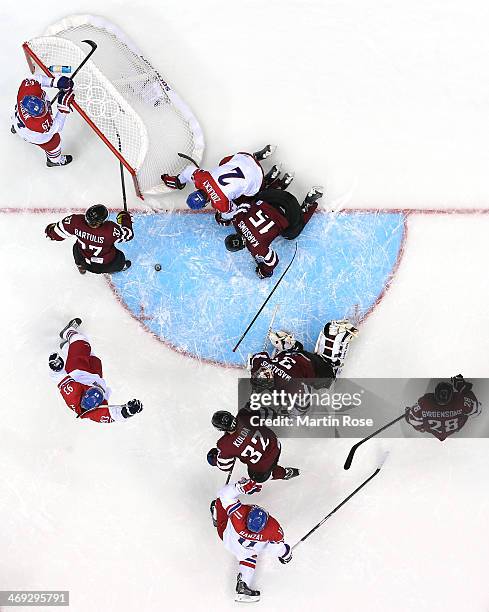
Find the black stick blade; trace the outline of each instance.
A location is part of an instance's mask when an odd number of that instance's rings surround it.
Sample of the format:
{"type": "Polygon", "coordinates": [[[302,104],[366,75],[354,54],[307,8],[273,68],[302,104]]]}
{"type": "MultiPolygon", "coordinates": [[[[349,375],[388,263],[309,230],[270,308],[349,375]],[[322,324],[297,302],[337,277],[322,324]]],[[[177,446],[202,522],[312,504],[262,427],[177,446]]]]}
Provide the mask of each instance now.
{"type": "Polygon", "coordinates": [[[346,470],[350,469],[354,456],[355,452],[362,442],[358,442],[360,443],[354,444],[350,450],[344,465],[344,469],[346,470]]]}

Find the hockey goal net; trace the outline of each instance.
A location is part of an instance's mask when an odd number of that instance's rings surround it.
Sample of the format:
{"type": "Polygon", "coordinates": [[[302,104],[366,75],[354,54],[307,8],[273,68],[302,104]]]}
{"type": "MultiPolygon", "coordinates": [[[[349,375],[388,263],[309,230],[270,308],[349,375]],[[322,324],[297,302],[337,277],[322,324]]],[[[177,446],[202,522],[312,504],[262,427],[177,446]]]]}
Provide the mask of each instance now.
{"type": "Polygon", "coordinates": [[[202,130],[190,109],[129,38],[118,28],[103,18],[89,15],[77,15],[68,17],[48,28],[46,35],[28,41],[22,45],[32,73],[40,71],[52,77],[52,66],[69,66],[73,72],[91,49],[81,41],[88,39],[96,42],[97,48],[92,57],[75,77],[75,109],[109,148],[133,177],[137,195],[165,193],[167,189],[160,179],[161,173],[178,174],[186,164],[176,153],[182,152],[201,162],[204,146],[202,130]]]}

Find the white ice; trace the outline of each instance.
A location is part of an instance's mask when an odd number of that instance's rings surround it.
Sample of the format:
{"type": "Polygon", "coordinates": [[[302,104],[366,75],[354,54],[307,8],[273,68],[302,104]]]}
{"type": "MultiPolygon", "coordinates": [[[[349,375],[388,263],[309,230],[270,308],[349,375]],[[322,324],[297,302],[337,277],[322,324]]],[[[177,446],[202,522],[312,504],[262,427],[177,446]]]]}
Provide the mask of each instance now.
{"type": "MultiPolygon", "coordinates": [[[[409,2],[308,0],[226,2],[219,0],[42,3],[28,0],[22,3],[7,2],[0,8],[2,60],[1,105],[3,112],[0,158],[3,175],[1,208],[82,208],[101,200],[116,209],[120,201],[117,163],[76,116],[69,117],[64,142],[76,161],[66,169],[45,169],[42,153],[9,134],[9,118],[20,79],[27,73],[20,44],[66,14],[86,12],[104,15],[130,34],[196,112],[207,138],[206,162],[211,164],[230,151],[257,148],[270,141],[280,145],[276,156],[296,171],[295,193],[304,193],[311,184],[325,183],[329,189],[325,207],[343,197],[350,208],[459,209],[452,214],[411,214],[404,257],[389,292],[363,326],[343,372],[345,376],[485,376],[488,320],[487,237],[489,233],[488,109],[489,6],[477,0],[413,0],[409,2]]],[[[61,214],[1,214],[2,314],[0,445],[0,589],[69,589],[74,612],[228,611],[233,608],[235,566],[210,525],[208,505],[224,478],[205,463],[205,454],[216,439],[209,422],[213,410],[234,405],[236,372],[200,364],[173,353],[144,332],[116,302],[103,278],[80,277],[72,265],[69,245],[48,244],[42,228],[61,214]],[[74,315],[81,315],[118,401],[140,397],[146,410],[127,423],[104,426],[75,420],[48,379],[46,360],[61,326],[74,315]]],[[[285,441],[282,460],[303,470],[299,480],[269,483],[259,500],[282,522],[290,543],[298,539],[372,471],[381,447],[392,451],[381,475],[297,550],[292,564],[283,567],[273,560],[261,562],[256,581],[263,595],[259,610],[352,612],[488,612],[487,570],[489,491],[486,483],[489,454],[487,440],[424,440],[385,440],[363,448],[349,473],[341,469],[351,440],[285,441]]],[[[168,196],[158,206],[181,207],[183,198],[168,196]]],[[[141,207],[133,195],[129,207],[141,207]]]]}

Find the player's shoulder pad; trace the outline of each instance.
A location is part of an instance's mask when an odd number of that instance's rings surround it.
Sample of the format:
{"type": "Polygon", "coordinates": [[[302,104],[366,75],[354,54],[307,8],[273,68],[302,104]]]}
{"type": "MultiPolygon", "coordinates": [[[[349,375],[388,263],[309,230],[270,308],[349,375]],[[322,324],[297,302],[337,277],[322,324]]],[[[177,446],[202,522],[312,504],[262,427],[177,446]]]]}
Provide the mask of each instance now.
{"type": "Polygon", "coordinates": [[[220,160],[219,165],[220,166],[221,166],[229,162],[234,156],[234,155],[235,154],[226,156],[220,160]]]}
{"type": "Polygon", "coordinates": [[[270,516],[264,530],[263,534],[269,542],[278,543],[284,541],[284,533],[282,528],[279,523],[274,517],[270,516]]]}

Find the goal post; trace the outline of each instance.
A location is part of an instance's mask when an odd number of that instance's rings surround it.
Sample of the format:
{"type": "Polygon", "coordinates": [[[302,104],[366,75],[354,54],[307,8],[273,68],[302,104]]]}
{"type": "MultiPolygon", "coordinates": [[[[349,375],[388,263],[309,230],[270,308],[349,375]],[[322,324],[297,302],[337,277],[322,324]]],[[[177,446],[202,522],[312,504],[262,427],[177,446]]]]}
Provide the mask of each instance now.
{"type": "Polygon", "coordinates": [[[97,43],[97,50],[75,78],[75,97],[74,108],[123,165],[132,176],[137,195],[143,199],[144,194],[155,195],[169,191],[159,178],[162,173],[177,174],[186,166],[177,152],[185,153],[200,162],[204,151],[204,138],[200,125],[190,109],[130,39],[118,28],[103,18],[89,15],[74,15],[66,18],[48,28],[45,36],[35,38],[24,43],[23,47],[31,72],[40,71],[52,77],[51,67],[59,65],[71,67],[72,71],[81,63],[89,49],[81,42],[86,38],[97,43]]]}

